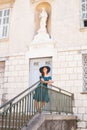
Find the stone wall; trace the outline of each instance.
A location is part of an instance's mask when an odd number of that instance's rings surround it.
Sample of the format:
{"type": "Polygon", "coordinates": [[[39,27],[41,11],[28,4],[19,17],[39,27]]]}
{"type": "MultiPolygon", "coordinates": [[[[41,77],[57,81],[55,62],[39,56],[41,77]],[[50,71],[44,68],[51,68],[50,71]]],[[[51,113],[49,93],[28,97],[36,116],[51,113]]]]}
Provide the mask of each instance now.
{"type": "Polygon", "coordinates": [[[76,116],[72,115],[73,116],[70,115],[66,116],[68,115],[63,115],[53,114],[49,114],[45,113],[47,114],[43,113],[45,114],[39,114],[39,113],[35,115],[27,125],[27,127],[24,127],[20,130],[76,130],[76,120],[77,120],[76,116]]]}
{"type": "Polygon", "coordinates": [[[78,120],[77,127],[78,129],[76,130],[87,130],[87,97],[86,92],[83,94],[82,94],[84,86],[83,85],[83,70],[82,65],[83,67],[82,62],[82,51],[76,50],[77,51],[70,50],[72,51],[59,51],[58,54],[58,76],[59,74],[58,79],[58,86],[71,92],[74,93],[74,102],[73,111],[76,116],[77,114],[78,120]]]}
{"type": "Polygon", "coordinates": [[[8,100],[12,98],[27,88],[28,88],[29,82],[29,60],[26,60],[24,55],[16,55],[8,57],[5,61],[5,65],[4,78],[3,83],[4,81],[3,92],[4,93],[6,93],[6,97],[7,99],[5,100],[8,100]]]}
{"type": "Polygon", "coordinates": [[[62,121],[58,120],[44,120],[46,121],[42,124],[38,130],[76,130],[76,121],[70,120],[67,121],[63,120],[62,121]]]}
{"type": "Polygon", "coordinates": [[[78,51],[63,51],[58,52],[58,76],[59,74],[58,79],[58,86],[62,87],[63,88],[76,94],[82,92],[83,83],[82,74],[83,74],[82,71],[82,54],[78,51]]]}
{"type": "MultiPolygon", "coordinates": [[[[64,89],[73,93],[74,93],[74,104],[73,108],[74,114],[78,117],[78,121],[77,125],[78,129],[76,130],[86,130],[87,128],[87,95],[85,94],[81,94],[81,93],[83,90],[83,79],[82,62],[82,55],[80,51],[78,50],[72,50],[70,51],[58,51],[58,57],[56,57],[54,61],[53,66],[53,79],[60,88],[64,89]],[[56,59],[57,58],[57,61],[56,59]]],[[[3,92],[6,93],[7,93],[6,97],[6,101],[8,98],[8,100],[12,98],[16,95],[18,94],[29,86],[29,60],[25,58],[25,55],[11,55],[13,56],[9,56],[5,61],[4,81],[3,92]]]]}

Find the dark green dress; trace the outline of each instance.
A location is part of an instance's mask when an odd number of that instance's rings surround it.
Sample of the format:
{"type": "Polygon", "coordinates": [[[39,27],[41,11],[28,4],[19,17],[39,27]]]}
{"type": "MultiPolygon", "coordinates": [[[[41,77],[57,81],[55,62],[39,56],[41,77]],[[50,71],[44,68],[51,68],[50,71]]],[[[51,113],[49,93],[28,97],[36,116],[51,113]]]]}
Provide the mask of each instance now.
{"type": "MultiPolygon", "coordinates": [[[[46,83],[39,83],[36,89],[35,88],[35,93],[33,97],[33,99],[37,101],[37,102],[41,102],[39,101],[44,102],[49,102],[49,96],[48,92],[47,85],[46,83]]],[[[46,81],[52,80],[51,76],[46,77],[44,76],[40,76],[40,79],[43,78],[45,82],[46,81]]]]}

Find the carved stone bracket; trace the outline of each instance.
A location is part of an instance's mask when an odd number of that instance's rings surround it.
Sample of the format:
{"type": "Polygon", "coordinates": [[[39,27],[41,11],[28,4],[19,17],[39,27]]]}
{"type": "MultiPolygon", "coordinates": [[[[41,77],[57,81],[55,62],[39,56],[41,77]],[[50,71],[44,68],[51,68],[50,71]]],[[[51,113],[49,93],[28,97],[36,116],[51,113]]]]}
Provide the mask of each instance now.
{"type": "MultiPolygon", "coordinates": [[[[31,0],[32,3],[41,2],[43,2],[43,0],[31,0]]],[[[48,0],[52,2],[54,0],[48,0]]]]}
{"type": "Polygon", "coordinates": [[[0,0],[0,4],[8,4],[8,3],[12,4],[16,1],[14,0],[0,0]]]}

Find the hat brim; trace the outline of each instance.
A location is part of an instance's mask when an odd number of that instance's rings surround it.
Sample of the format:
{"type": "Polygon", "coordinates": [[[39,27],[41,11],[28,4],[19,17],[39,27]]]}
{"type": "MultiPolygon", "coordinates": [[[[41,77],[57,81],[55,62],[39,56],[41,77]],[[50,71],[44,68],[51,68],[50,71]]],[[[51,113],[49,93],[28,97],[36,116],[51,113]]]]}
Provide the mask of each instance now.
{"type": "Polygon", "coordinates": [[[39,69],[40,73],[42,73],[43,68],[47,68],[48,70],[48,74],[50,71],[50,67],[48,66],[44,66],[39,69]]]}

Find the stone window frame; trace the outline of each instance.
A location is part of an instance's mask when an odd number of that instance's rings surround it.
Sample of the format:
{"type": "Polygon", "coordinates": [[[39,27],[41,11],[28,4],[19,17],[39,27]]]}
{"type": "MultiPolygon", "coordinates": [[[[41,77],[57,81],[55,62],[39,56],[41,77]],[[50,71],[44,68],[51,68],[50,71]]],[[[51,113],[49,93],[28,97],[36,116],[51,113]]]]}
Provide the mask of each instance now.
{"type": "Polygon", "coordinates": [[[82,54],[82,62],[83,74],[83,92],[86,91],[87,93],[87,54],[83,53],[85,54],[82,54]]]}
{"type": "Polygon", "coordinates": [[[87,50],[83,50],[81,51],[82,59],[82,83],[83,85],[82,90],[80,94],[87,94],[87,85],[85,85],[85,80],[84,82],[85,78],[84,75],[85,77],[85,73],[84,68],[85,70],[84,61],[84,56],[87,56],[87,50]]]}
{"type": "Polygon", "coordinates": [[[0,0],[0,11],[9,9],[10,11],[9,19],[8,32],[6,36],[7,37],[4,37],[0,38],[0,42],[8,41],[10,36],[10,30],[11,18],[11,14],[12,10],[15,0],[0,0]]]}
{"type": "Polygon", "coordinates": [[[1,70],[0,71],[1,77],[0,77],[2,81],[2,83],[0,80],[0,88],[1,94],[0,92],[1,96],[1,100],[0,98],[1,102],[0,100],[1,104],[0,105],[4,105],[2,104],[6,103],[7,99],[6,95],[8,94],[2,90],[4,90],[5,76],[5,66],[7,58],[0,58],[0,68],[1,70]],[[1,86],[2,86],[2,87],[1,88],[1,86]]]}
{"type": "Polygon", "coordinates": [[[84,25],[84,22],[87,21],[87,0],[80,0],[80,8],[81,16],[80,14],[81,24],[81,29],[83,29],[87,30],[87,26],[84,25]]]}
{"type": "MultiPolygon", "coordinates": [[[[83,50],[83,51],[81,51],[81,54],[82,54],[82,69],[83,69],[83,88],[81,94],[87,94],[87,81],[85,85],[85,79],[86,77],[84,77],[85,76],[85,71],[84,70],[85,70],[85,66],[86,66],[86,69],[87,69],[87,66],[86,65],[87,65],[87,50],[83,50]],[[84,66],[85,63],[84,63],[84,59],[85,57],[84,56],[86,56],[86,65],[84,66]]],[[[86,73],[86,76],[87,76],[87,73],[86,73]]],[[[87,71],[87,70],[86,71],[87,71]]]]}

